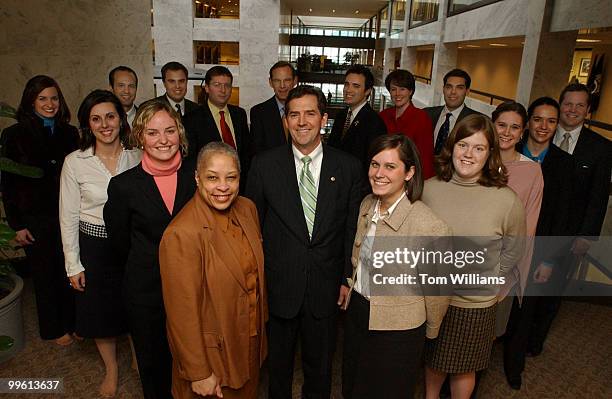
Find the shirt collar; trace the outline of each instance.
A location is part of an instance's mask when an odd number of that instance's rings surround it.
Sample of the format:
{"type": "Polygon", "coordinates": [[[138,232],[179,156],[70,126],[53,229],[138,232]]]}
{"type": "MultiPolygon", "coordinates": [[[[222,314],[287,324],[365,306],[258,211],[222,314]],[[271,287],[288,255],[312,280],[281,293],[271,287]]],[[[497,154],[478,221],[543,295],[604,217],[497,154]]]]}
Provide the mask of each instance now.
{"type": "Polygon", "coordinates": [[[281,117],[285,115],[284,114],[285,104],[280,101],[275,94],[274,98],[276,102],[279,112],[281,116],[281,117]]]}
{"type": "Polygon", "coordinates": [[[522,150],[522,154],[529,158],[530,159],[539,163],[543,163],[545,157],[550,147],[551,146],[548,147],[544,150],[537,156],[532,155],[526,143],[523,146],[522,150]]]}
{"type": "Polygon", "coordinates": [[[449,111],[446,105],[444,106],[443,113],[442,115],[444,116],[448,113],[450,112],[455,120],[457,119],[459,115],[463,110],[465,106],[465,101],[461,106],[452,111],[449,111]]]}
{"type": "MultiPolygon", "coordinates": [[[[368,102],[367,99],[365,100],[353,110],[352,111],[352,118],[355,118],[356,116],[365,105],[368,102]]],[[[350,110],[350,107],[349,108],[350,110]]]]}
{"type": "Polygon", "coordinates": [[[387,217],[387,218],[391,216],[393,212],[401,201],[406,195],[405,190],[396,201],[388,208],[387,212],[383,215],[380,214],[380,206],[381,202],[380,199],[378,199],[375,207],[375,211],[373,216],[372,221],[376,222],[383,216],[387,217]]]}
{"type": "Polygon", "coordinates": [[[181,108],[181,111],[184,115],[185,111],[185,100],[184,98],[179,102],[178,103],[173,100],[166,94],[166,98],[170,104],[171,104],[172,108],[176,110],[176,104],[179,104],[181,108]]]}
{"type": "Polygon", "coordinates": [[[226,116],[229,112],[228,109],[227,104],[222,108],[221,109],[219,108],[208,100],[207,101],[207,102],[209,109],[213,112],[217,114],[222,111],[226,113],[225,114],[226,116]]]}
{"type": "Polygon", "coordinates": [[[556,138],[560,140],[562,140],[564,135],[566,132],[570,134],[572,142],[576,142],[579,137],[581,131],[583,127],[583,123],[570,131],[568,131],[563,128],[562,128],[560,124],[557,127],[556,134],[556,138]]]}
{"type": "MultiPolygon", "coordinates": [[[[321,156],[322,156],[323,150],[321,141],[316,148],[309,154],[308,155],[314,163],[315,159],[321,156]]],[[[295,161],[297,162],[301,162],[302,158],[307,155],[302,154],[292,143],[292,149],[295,161]]]]}

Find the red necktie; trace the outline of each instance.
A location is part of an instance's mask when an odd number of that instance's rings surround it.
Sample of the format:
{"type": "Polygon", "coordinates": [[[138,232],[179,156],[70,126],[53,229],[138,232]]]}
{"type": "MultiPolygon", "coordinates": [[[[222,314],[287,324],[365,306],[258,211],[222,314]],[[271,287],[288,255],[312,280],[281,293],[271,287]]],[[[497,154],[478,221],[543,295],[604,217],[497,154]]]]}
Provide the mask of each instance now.
{"type": "Polygon", "coordinates": [[[223,141],[227,144],[231,146],[235,149],[236,149],[236,147],[232,134],[228,125],[225,120],[224,115],[224,111],[219,111],[220,117],[220,125],[222,137],[223,141]]]}

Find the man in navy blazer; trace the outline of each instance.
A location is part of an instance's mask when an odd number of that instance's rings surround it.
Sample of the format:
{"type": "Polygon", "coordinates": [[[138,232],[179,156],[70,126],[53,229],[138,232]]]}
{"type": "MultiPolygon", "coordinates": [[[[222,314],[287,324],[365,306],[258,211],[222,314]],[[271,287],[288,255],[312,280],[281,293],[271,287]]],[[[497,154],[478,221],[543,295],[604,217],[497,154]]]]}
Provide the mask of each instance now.
{"type": "Polygon", "coordinates": [[[188,76],[188,71],[186,67],[180,63],[173,61],[165,64],[161,70],[163,84],[166,90],[165,94],[154,99],[153,100],[163,101],[171,105],[173,109],[177,111],[182,118],[186,115],[198,108],[198,104],[185,98],[187,92],[188,76]]]}
{"type": "Polygon", "coordinates": [[[287,144],[290,139],[284,128],[282,119],[284,115],[285,102],[289,91],[297,85],[298,78],[294,67],[289,63],[285,61],[279,61],[270,68],[269,75],[269,82],[270,86],[274,91],[274,96],[267,100],[252,107],[250,111],[250,129],[253,140],[255,154],[277,146],[287,144]]]}
{"type": "Polygon", "coordinates": [[[345,302],[348,291],[345,280],[352,273],[351,254],[361,197],[362,173],[358,160],[346,153],[322,144],[320,131],[325,125],[327,118],[325,97],[319,88],[303,85],[291,90],[286,101],[285,126],[291,135],[292,145],[277,147],[257,155],[253,161],[245,194],[257,205],[262,230],[270,316],[268,324],[269,344],[269,398],[283,399],[292,397],[292,383],[296,342],[300,337],[304,380],[302,398],[330,398],[332,361],[336,336],[337,309],[345,302]]]}
{"type": "Polygon", "coordinates": [[[239,154],[241,170],[241,193],[244,187],[252,153],[252,142],[245,109],[229,104],[232,91],[233,76],[227,68],[222,66],[214,66],[206,72],[205,79],[206,102],[191,112],[185,115],[183,122],[188,140],[188,158],[196,158],[201,148],[210,142],[217,141],[223,141],[235,148],[239,154]]]}

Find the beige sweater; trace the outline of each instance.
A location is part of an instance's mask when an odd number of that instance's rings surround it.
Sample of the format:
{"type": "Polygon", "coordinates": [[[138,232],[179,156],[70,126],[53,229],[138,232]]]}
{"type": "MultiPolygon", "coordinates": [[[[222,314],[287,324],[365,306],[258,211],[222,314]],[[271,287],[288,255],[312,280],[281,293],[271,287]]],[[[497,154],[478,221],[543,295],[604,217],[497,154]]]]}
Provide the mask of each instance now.
{"type": "MultiPolygon", "coordinates": [[[[467,240],[475,242],[477,247],[486,246],[486,262],[482,265],[475,265],[453,270],[459,273],[468,273],[482,277],[505,277],[520,259],[524,248],[525,224],[525,213],[523,205],[513,190],[507,187],[485,187],[474,181],[466,181],[455,175],[450,181],[446,182],[435,177],[426,181],[422,198],[423,202],[431,208],[433,212],[450,226],[456,242],[461,244],[455,246],[454,251],[458,250],[467,241],[462,237],[471,237],[467,240]]],[[[451,305],[464,308],[483,308],[491,306],[496,303],[498,289],[502,287],[495,285],[461,284],[455,286],[455,293],[451,300],[451,305]]]]}

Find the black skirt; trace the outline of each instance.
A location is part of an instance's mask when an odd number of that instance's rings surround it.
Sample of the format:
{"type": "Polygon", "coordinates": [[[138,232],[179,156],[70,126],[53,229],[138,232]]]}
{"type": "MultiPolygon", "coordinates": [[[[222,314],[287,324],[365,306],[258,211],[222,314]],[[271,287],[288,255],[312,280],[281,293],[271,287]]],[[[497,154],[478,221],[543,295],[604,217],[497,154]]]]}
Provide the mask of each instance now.
{"type": "Polygon", "coordinates": [[[486,308],[461,308],[450,305],[443,320],[438,337],[433,340],[427,340],[424,355],[427,366],[433,369],[448,373],[465,373],[487,369],[495,336],[495,328],[497,304],[486,308]]]}
{"type": "Polygon", "coordinates": [[[114,253],[109,239],[90,235],[81,231],[79,234],[80,258],[85,270],[85,292],[76,291],[76,322],[75,331],[77,335],[86,338],[105,338],[118,336],[127,332],[124,307],[122,297],[122,289],[123,269],[114,258],[114,253]]]}

